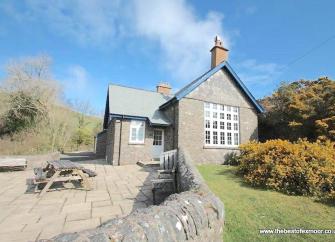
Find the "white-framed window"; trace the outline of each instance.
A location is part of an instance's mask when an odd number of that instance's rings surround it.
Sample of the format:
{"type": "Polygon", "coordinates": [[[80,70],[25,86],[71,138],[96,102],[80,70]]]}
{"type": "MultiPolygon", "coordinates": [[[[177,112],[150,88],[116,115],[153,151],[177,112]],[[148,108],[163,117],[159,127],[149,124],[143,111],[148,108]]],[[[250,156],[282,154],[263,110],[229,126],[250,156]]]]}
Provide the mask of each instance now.
{"type": "Polygon", "coordinates": [[[204,142],[205,146],[231,147],[236,147],[240,144],[239,139],[240,135],[239,130],[239,108],[234,106],[211,103],[206,102],[204,105],[204,142]]]}
{"type": "Polygon", "coordinates": [[[145,123],[144,121],[140,121],[132,120],[130,124],[130,133],[129,142],[135,144],[142,144],[144,143],[145,133],[145,123]]]}

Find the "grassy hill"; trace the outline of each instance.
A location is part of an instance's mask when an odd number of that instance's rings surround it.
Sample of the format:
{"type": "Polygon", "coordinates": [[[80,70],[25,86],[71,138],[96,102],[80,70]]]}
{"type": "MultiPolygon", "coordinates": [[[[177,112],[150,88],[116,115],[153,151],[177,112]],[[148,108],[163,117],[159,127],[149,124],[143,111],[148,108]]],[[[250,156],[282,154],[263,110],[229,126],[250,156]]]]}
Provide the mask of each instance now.
{"type": "MultiPolygon", "coordinates": [[[[38,154],[47,152],[60,151],[93,150],[94,146],[94,136],[102,129],[102,118],[100,118],[93,116],[84,115],[78,112],[74,111],[68,107],[63,105],[54,105],[49,112],[49,117],[35,128],[9,136],[4,136],[0,137],[0,155],[38,154]],[[79,120],[83,119],[83,124],[79,126],[79,120]],[[78,138],[80,141],[83,136],[82,144],[78,144],[78,138]]],[[[6,110],[6,104],[7,94],[0,91],[0,119],[6,110]]]]}

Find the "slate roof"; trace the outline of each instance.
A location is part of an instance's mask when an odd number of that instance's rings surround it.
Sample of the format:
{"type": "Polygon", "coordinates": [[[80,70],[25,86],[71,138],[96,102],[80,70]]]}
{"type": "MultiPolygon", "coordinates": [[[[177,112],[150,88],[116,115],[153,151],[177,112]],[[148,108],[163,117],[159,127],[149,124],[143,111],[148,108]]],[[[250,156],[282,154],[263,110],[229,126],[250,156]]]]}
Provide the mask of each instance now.
{"type": "Polygon", "coordinates": [[[171,125],[168,119],[163,112],[159,110],[159,106],[166,102],[171,97],[156,92],[122,86],[120,85],[110,84],[108,92],[109,102],[109,113],[114,116],[126,116],[130,118],[147,118],[151,124],[158,125],[171,125]]]}
{"type": "Polygon", "coordinates": [[[109,84],[108,95],[108,99],[106,105],[106,111],[104,125],[105,126],[108,119],[106,115],[111,115],[115,117],[119,117],[122,116],[126,118],[137,119],[148,119],[151,124],[156,125],[170,125],[170,121],[161,110],[167,107],[171,104],[181,99],[187,95],[197,87],[218,71],[225,68],[232,77],[232,80],[235,81],[236,85],[249,100],[251,102],[258,112],[264,112],[263,108],[257,101],[250,92],[227,62],[224,61],[184,87],[172,96],[166,96],[157,92],[134,88],[113,84],[109,84]]]}
{"type": "Polygon", "coordinates": [[[210,70],[181,89],[170,99],[167,102],[160,106],[160,110],[165,108],[176,101],[178,101],[187,95],[197,87],[201,84],[218,71],[224,68],[231,74],[233,78],[232,78],[235,82],[237,86],[245,95],[250,101],[256,109],[260,113],[264,112],[264,108],[260,105],[247,88],[234,71],[228,63],[229,62],[226,61],[222,62],[218,65],[210,70]]]}

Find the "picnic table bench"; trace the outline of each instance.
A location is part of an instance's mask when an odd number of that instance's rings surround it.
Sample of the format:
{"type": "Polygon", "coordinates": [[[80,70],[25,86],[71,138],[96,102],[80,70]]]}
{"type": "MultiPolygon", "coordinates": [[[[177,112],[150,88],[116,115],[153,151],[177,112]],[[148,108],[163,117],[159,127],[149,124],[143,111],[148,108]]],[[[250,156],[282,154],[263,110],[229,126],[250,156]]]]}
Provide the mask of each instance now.
{"type": "Polygon", "coordinates": [[[9,169],[15,170],[24,169],[27,167],[27,160],[24,158],[0,158],[0,168],[9,169]]]}
{"type": "Polygon", "coordinates": [[[58,160],[54,161],[47,161],[47,166],[44,168],[34,168],[35,178],[31,179],[27,179],[27,184],[31,185],[35,185],[35,191],[37,191],[39,187],[44,186],[40,192],[39,196],[43,196],[50,188],[54,183],[59,182],[65,182],[80,181],[83,187],[87,190],[91,189],[90,183],[84,173],[86,173],[90,176],[95,176],[96,174],[95,172],[88,169],[86,169],[82,166],[76,163],[72,162],[68,160],[58,160]]]}

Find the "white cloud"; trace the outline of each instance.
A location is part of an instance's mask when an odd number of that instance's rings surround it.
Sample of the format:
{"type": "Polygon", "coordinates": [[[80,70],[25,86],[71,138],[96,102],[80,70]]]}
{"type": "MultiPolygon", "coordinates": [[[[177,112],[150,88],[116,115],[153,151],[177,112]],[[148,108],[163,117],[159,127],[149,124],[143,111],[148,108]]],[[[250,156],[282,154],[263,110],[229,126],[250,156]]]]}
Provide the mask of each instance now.
{"type": "Polygon", "coordinates": [[[254,59],[249,59],[239,63],[236,65],[236,69],[238,69],[238,72],[241,79],[247,84],[251,84],[255,85],[264,86],[268,85],[274,82],[276,79],[281,73],[284,67],[275,63],[260,63],[258,62],[254,59]]]}
{"type": "Polygon", "coordinates": [[[82,92],[87,90],[90,78],[88,73],[87,70],[83,67],[79,65],[73,65],[68,68],[67,75],[62,82],[67,90],[76,91],[82,92]]]}
{"type": "MultiPolygon", "coordinates": [[[[102,47],[109,46],[115,42],[117,47],[122,41],[145,39],[150,44],[158,44],[159,48],[157,55],[157,66],[166,69],[178,81],[174,86],[182,85],[206,71],[210,65],[210,49],[213,45],[213,39],[216,34],[222,35],[225,47],[230,47],[229,36],[238,36],[238,30],[227,33],[223,28],[223,14],[211,10],[204,16],[199,16],[192,7],[190,2],[183,0],[131,0],[126,3],[118,0],[25,0],[25,7],[15,5],[10,1],[5,0],[0,6],[8,15],[19,21],[35,21],[45,26],[56,35],[60,35],[88,46],[102,47]]],[[[250,83],[262,82],[267,83],[280,71],[280,67],[273,63],[263,64],[253,60],[245,60],[237,66],[242,79],[250,83]]],[[[74,66],[69,69],[68,77],[76,88],[80,88],[86,85],[89,79],[87,71],[82,66],[74,66]]],[[[246,11],[251,14],[258,10],[254,7],[247,7],[246,11]]]]}
{"type": "Polygon", "coordinates": [[[254,15],[257,11],[258,10],[256,6],[247,6],[245,9],[245,13],[249,15],[254,15]]]}
{"type": "Polygon", "coordinates": [[[52,32],[78,42],[83,45],[103,47],[115,43],[120,45],[120,40],[134,40],[140,36],[151,43],[159,43],[158,66],[166,69],[176,78],[183,82],[189,81],[209,68],[210,62],[210,56],[209,51],[213,44],[213,39],[216,34],[223,35],[226,47],[228,40],[227,36],[223,31],[222,23],[223,15],[217,12],[209,12],[203,17],[198,16],[192,7],[184,0],[143,0],[139,1],[133,0],[126,3],[116,0],[69,0],[65,1],[55,0],[25,0],[25,8],[21,9],[10,2],[5,5],[7,13],[19,20],[36,21],[46,26],[52,32]]]}
{"type": "Polygon", "coordinates": [[[203,18],[198,17],[190,5],[183,0],[166,0],[162,1],[148,0],[143,1],[137,1],[134,3],[135,15],[135,26],[138,34],[154,41],[158,41],[163,52],[163,56],[158,60],[177,78],[184,82],[189,80],[209,68],[210,62],[210,56],[209,51],[213,44],[213,39],[216,34],[223,36],[225,45],[227,46],[227,36],[223,32],[222,22],[223,18],[222,14],[215,12],[210,12],[203,18]]]}
{"type": "Polygon", "coordinates": [[[116,24],[120,16],[118,11],[120,7],[119,0],[110,1],[104,0],[68,0],[64,1],[54,0],[25,0],[24,10],[14,6],[8,2],[2,5],[2,9],[10,15],[18,20],[23,19],[26,21],[36,21],[40,24],[45,24],[50,30],[56,34],[73,39],[84,45],[97,45],[112,44],[112,40],[118,37],[119,29],[120,24],[116,24]]]}

